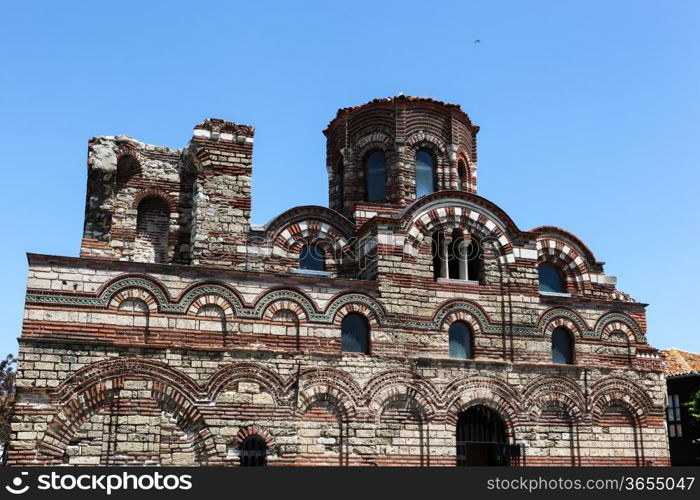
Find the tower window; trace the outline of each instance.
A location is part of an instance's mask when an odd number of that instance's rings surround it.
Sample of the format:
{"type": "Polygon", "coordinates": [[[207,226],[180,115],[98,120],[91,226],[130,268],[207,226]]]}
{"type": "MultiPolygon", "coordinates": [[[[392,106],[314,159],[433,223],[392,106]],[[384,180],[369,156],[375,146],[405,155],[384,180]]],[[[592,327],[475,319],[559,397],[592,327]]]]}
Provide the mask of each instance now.
{"type": "Polygon", "coordinates": [[[449,342],[449,352],[450,358],[461,359],[472,359],[472,334],[470,326],[466,323],[458,320],[451,325],[448,332],[449,342]]]}
{"type": "Polygon", "coordinates": [[[435,160],[432,154],[425,150],[421,150],[416,153],[416,197],[418,198],[432,193],[436,190],[435,175],[435,160]]]}
{"type": "Polygon", "coordinates": [[[457,189],[460,190],[466,190],[465,182],[466,174],[466,167],[464,162],[463,161],[459,161],[457,171],[458,180],[458,184],[457,189]]]}
{"type": "Polygon", "coordinates": [[[162,263],[166,261],[170,213],[169,207],[164,199],[154,196],[142,200],[138,206],[137,213],[136,236],[134,248],[134,260],[141,262],[147,262],[162,263]]]}
{"type": "Polygon", "coordinates": [[[377,151],[368,156],[365,163],[365,172],[367,200],[368,202],[383,200],[386,198],[386,158],[384,153],[377,151]]]}
{"type": "Polygon", "coordinates": [[[539,291],[546,292],[561,293],[565,292],[564,282],[561,273],[557,267],[548,263],[543,263],[538,266],[539,284],[539,291]]]}
{"type": "Polygon", "coordinates": [[[325,271],[325,256],[322,250],[316,245],[306,245],[301,248],[299,263],[299,268],[301,269],[317,271],[325,271]]]}
{"type": "Polygon", "coordinates": [[[344,199],[345,195],[344,184],[345,179],[344,178],[344,167],[342,159],[338,163],[337,171],[338,183],[338,204],[339,212],[344,212],[344,199]]]}
{"type": "Polygon", "coordinates": [[[556,364],[573,364],[573,342],[571,334],[565,329],[557,326],[552,333],[552,362],[556,364]]]}
{"type": "Polygon", "coordinates": [[[360,314],[355,312],[346,314],[341,323],[341,348],[342,352],[351,352],[369,354],[369,327],[366,318],[360,314]]]}

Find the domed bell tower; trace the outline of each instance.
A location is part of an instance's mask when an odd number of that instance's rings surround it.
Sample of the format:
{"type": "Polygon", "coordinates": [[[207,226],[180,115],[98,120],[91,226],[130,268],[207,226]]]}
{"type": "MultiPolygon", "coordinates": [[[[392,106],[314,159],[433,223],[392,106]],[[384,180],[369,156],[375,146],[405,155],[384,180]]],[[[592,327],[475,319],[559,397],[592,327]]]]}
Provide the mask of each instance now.
{"type": "Polygon", "coordinates": [[[327,139],[327,169],[329,177],[329,203],[331,208],[356,220],[366,219],[376,215],[391,215],[420,197],[442,190],[459,190],[476,193],[477,154],[476,149],[476,135],[480,127],[473,124],[459,106],[425,98],[398,96],[393,98],[377,99],[359,106],[340,109],[323,133],[327,139]]]}

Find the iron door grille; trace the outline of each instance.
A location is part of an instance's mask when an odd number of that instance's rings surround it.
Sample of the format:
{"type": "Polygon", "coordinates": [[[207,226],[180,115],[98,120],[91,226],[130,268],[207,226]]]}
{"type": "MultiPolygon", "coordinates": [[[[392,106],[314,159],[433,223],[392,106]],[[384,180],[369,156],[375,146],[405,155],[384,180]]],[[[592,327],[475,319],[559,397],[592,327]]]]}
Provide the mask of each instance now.
{"type": "Polygon", "coordinates": [[[242,442],[240,450],[240,466],[266,466],[267,446],[264,440],[258,436],[249,436],[242,442]]]}

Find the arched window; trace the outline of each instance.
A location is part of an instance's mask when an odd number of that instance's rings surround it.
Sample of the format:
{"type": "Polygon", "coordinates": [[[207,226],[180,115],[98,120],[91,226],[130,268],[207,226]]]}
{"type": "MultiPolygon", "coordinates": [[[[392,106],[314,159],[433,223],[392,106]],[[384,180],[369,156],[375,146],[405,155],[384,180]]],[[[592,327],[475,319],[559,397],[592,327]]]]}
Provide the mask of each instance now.
{"type": "Polygon", "coordinates": [[[267,450],[267,445],[264,439],[257,435],[249,435],[241,444],[239,456],[240,458],[240,466],[266,466],[267,450]]]}
{"type": "Polygon", "coordinates": [[[552,333],[552,362],[558,364],[573,364],[573,340],[571,334],[565,329],[557,326],[552,333]]]}
{"type": "Polygon", "coordinates": [[[358,313],[351,312],[344,317],[341,323],[341,352],[351,352],[369,354],[369,327],[365,317],[358,313]]]}
{"type": "Polygon", "coordinates": [[[470,238],[465,238],[464,232],[458,228],[447,235],[442,231],[437,231],[432,234],[433,275],[435,279],[442,278],[461,280],[481,281],[482,262],[479,242],[470,238]]]}
{"type": "Polygon", "coordinates": [[[416,154],[416,199],[434,192],[436,190],[435,181],[435,160],[432,154],[424,150],[419,150],[416,154]]]}
{"type": "Polygon", "coordinates": [[[547,263],[542,263],[538,266],[539,284],[539,290],[543,292],[564,293],[565,291],[564,282],[560,270],[554,265],[547,263]]]}
{"type": "Polygon", "coordinates": [[[166,261],[170,213],[169,207],[164,199],[154,196],[143,199],[139,204],[137,211],[136,236],[134,248],[134,261],[149,262],[162,263],[166,261]]]}
{"type": "Polygon", "coordinates": [[[344,209],[344,199],[345,195],[344,186],[344,166],[342,158],[338,163],[337,171],[338,193],[338,211],[343,213],[344,209]]]}
{"type": "Polygon", "coordinates": [[[450,358],[461,359],[472,359],[472,332],[470,327],[467,323],[460,321],[455,321],[450,327],[448,332],[449,342],[449,352],[450,358]]]}
{"type": "Polygon", "coordinates": [[[464,162],[460,160],[458,163],[457,173],[458,177],[458,183],[457,190],[466,190],[468,186],[465,186],[466,172],[466,166],[464,162]]]}
{"type": "Polygon", "coordinates": [[[300,251],[299,268],[302,269],[317,271],[325,271],[325,255],[321,249],[316,245],[304,245],[300,251]]]}
{"type": "Polygon", "coordinates": [[[372,202],[386,199],[386,158],[384,153],[378,151],[372,153],[366,158],[365,167],[366,191],[366,201],[372,202]]]}

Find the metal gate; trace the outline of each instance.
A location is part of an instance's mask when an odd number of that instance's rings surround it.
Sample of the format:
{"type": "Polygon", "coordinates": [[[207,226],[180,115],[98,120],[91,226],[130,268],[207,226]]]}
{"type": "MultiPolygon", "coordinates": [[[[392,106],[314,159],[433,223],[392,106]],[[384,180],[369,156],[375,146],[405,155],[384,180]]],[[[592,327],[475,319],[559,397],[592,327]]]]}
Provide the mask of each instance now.
{"type": "Polygon", "coordinates": [[[254,435],[246,438],[241,445],[240,450],[240,466],[266,466],[267,445],[263,439],[259,436],[254,435]]]}
{"type": "Polygon", "coordinates": [[[503,421],[496,412],[482,405],[478,405],[470,408],[459,415],[457,425],[457,466],[504,466],[510,464],[510,457],[520,457],[520,445],[508,445],[503,421]]]}

